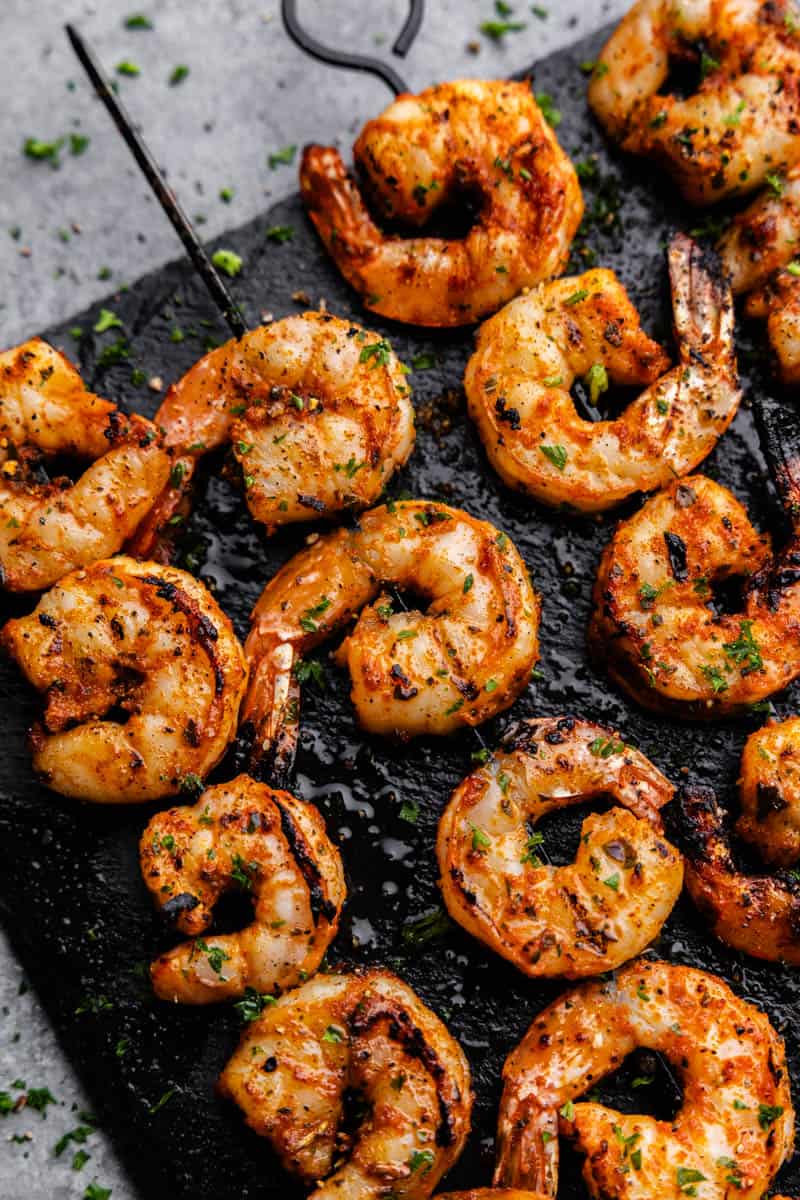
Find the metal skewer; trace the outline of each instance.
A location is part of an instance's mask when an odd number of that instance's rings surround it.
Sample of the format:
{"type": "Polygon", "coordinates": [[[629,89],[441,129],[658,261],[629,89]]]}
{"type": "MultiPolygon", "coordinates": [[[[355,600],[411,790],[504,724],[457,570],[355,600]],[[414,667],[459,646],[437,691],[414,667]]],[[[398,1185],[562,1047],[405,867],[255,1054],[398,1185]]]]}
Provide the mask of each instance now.
{"type": "Polygon", "coordinates": [[[111,116],[118,130],[152,189],[162,208],[181,240],[188,255],[233,334],[238,338],[248,330],[241,314],[173,191],[168,185],[154,158],[113,89],[96,56],[74,26],[67,24],[65,30],[78,58],[90,79],[98,96],[111,116]]]}
{"type": "MultiPolygon", "coordinates": [[[[287,32],[294,42],[310,56],[329,65],[370,73],[381,79],[393,92],[396,96],[409,90],[404,81],[393,68],[377,59],[327,47],[306,31],[298,18],[296,0],[282,0],[282,19],[287,32]]],[[[424,14],[424,0],[410,0],[410,11],[403,28],[392,46],[392,52],[400,57],[405,57],[419,31],[424,14]]]]}

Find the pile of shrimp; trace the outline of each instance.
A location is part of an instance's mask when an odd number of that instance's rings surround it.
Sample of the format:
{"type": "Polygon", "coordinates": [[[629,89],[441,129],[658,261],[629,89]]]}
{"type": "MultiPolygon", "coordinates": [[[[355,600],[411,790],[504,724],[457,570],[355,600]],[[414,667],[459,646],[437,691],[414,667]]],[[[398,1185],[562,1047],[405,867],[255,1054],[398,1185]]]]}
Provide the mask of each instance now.
{"type": "Polygon", "coordinates": [[[360,294],[367,309],[402,322],[428,326],[456,326],[470,323],[496,310],[525,287],[558,274],[563,268],[583,213],[583,201],[575,170],[533,97],[528,82],[463,80],[430,87],[418,95],[401,94],[382,114],[365,125],[353,148],[369,197],[383,218],[415,231],[409,237],[386,233],[375,224],[362,195],[335,148],[312,145],[305,148],[300,171],[301,194],[325,247],[346,279],[360,294]],[[477,194],[480,209],[473,227],[461,241],[415,233],[433,217],[477,194]]]}

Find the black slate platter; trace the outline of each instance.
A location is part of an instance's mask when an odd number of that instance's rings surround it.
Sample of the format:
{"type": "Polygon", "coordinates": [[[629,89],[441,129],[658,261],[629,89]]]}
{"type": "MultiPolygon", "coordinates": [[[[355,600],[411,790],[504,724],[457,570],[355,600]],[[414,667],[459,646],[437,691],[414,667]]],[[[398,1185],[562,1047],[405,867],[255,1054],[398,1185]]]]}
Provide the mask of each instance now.
{"type": "MultiPolygon", "coordinates": [[[[0,909],[8,933],[142,1196],[218,1200],[300,1196],[303,1192],[278,1169],[267,1145],[245,1129],[239,1113],[215,1097],[214,1080],[237,1042],[239,1017],[230,1007],[193,1010],[159,1004],[150,996],[143,965],[172,940],[155,918],[138,873],[137,840],[154,807],[119,810],[81,807],[47,792],[31,775],[24,735],[38,708],[11,665],[0,665],[0,701],[6,714],[6,749],[0,768],[0,909]]],[[[490,746],[513,717],[571,713],[617,726],[676,782],[684,769],[733,803],[739,757],[746,734],[764,717],[692,728],[644,714],[621,698],[587,663],[585,637],[592,579],[615,518],[592,520],[555,514],[508,492],[491,472],[465,412],[460,383],[472,340],[470,331],[427,334],[366,317],[319,247],[296,196],[223,239],[246,264],[232,288],[253,325],[265,308],[278,317],[320,302],[387,335],[404,361],[432,353],[436,367],[411,374],[420,425],[416,452],[390,492],[445,500],[495,523],[515,540],[543,597],[541,675],[506,717],[483,731],[490,746]],[[279,245],[264,236],[275,225],[292,226],[294,239],[279,245]]],[[[501,1064],[537,1011],[562,989],[526,980],[454,927],[433,940],[403,938],[417,919],[439,908],[433,847],[437,820],[452,788],[468,770],[475,743],[469,735],[397,748],[363,736],[354,724],[344,676],[326,661],[326,690],[305,689],[295,791],[320,807],[345,857],[350,900],[332,961],[385,964],[400,973],[442,1015],[471,1058],[476,1095],[473,1137],[448,1182],[463,1187],[489,1183],[501,1064]],[[416,824],[403,819],[402,808],[420,810],[416,824]]],[[[599,263],[615,268],[640,306],[648,329],[669,339],[669,313],[663,248],[671,230],[698,225],[699,217],[676,205],[674,190],[664,178],[607,150],[588,112],[580,64],[597,56],[600,34],[536,66],[535,90],[550,92],[562,115],[559,138],[575,160],[595,164],[584,184],[590,223],[582,244],[594,249],[599,263]]],[[[90,387],[151,415],[158,398],[132,372],[175,380],[198,358],[208,337],[225,337],[203,289],[184,262],[154,273],[108,301],[125,327],[94,335],[97,308],[44,335],[75,357],[90,387]],[[109,366],[119,335],[128,356],[109,366]],[[68,331],[76,324],[86,331],[76,344],[68,331]]],[[[257,531],[235,489],[213,477],[190,525],[181,563],[208,581],[243,636],[250,608],[273,571],[300,546],[308,530],[296,527],[268,541],[257,531]]],[[[688,900],[681,900],[653,950],[662,957],[714,970],[769,1014],[785,1036],[795,1083],[800,1083],[800,993],[795,972],[736,956],[712,940],[688,900]]],[[[746,404],[704,469],[746,501],[757,524],[778,530],[779,516],[746,404]]],[[[631,1061],[603,1093],[624,1108],[668,1115],[668,1077],[631,1091],[631,1079],[653,1069],[631,1061]]],[[[576,845],[581,814],[574,812],[543,827],[553,862],[567,861],[576,845]]],[[[746,391],[770,387],[767,375],[745,329],[740,347],[746,391]]],[[[566,1152],[559,1197],[585,1196],[576,1155],[566,1152]]],[[[793,689],[774,703],[780,716],[797,711],[800,693],[793,689]]],[[[780,1176],[783,1191],[800,1190],[800,1162],[780,1176]]],[[[7,611],[25,612],[31,601],[13,601],[7,611]]]]}

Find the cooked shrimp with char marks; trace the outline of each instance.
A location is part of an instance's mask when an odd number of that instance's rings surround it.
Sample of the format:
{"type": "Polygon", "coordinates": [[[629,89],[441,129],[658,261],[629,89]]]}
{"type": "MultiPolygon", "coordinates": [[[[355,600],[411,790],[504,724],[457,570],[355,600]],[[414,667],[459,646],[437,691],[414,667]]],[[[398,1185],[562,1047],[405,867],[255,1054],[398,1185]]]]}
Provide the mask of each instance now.
{"type": "Polygon", "coordinates": [[[466,369],[465,384],[470,414],[475,421],[491,462],[506,483],[551,505],[564,504],[588,512],[605,510],[636,492],[652,490],[693,469],[710,452],[735,415],[740,399],[733,334],[733,302],[718,269],[685,234],[675,235],[668,250],[675,328],[681,362],[669,370],[666,354],[642,331],[637,313],[615,273],[601,268],[548,283],[513,301],[480,328],[477,348],[466,369]],[[651,384],[616,419],[593,422],[579,416],[569,390],[578,375],[584,377],[594,401],[610,384],[651,384]]]}
{"type": "Polygon", "coordinates": [[[691,719],[713,718],[743,711],[788,686],[800,673],[800,552],[795,534],[780,553],[773,555],[769,536],[757,534],[741,504],[726,488],[703,476],[693,476],[677,481],[647,501],[635,515],[620,522],[601,559],[594,589],[589,639],[594,658],[605,665],[612,679],[644,707],[691,719]],[[742,610],[734,613],[716,611],[712,585],[739,578],[744,581],[742,610]]]}
{"type": "Polygon", "coordinates": [[[89,392],[67,358],[38,337],[0,354],[0,574],[3,586],[15,592],[45,589],[72,570],[117,552],[143,518],[168,480],[171,461],[155,426],[142,417],[124,415],[115,405],[89,392]],[[56,478],[42,483],[41,468],[60,455],[91,461],[80,479],[56,478]]]}
{"type": "Polygon", "coordinates": [[[300,171],[301,194],[324,245],[349,283],[361,294],[368,309],[399,321],[428,326],[455,326],[473,322],[494,311],[522,289],[561,272],[583,213],[583,200],[575,171],[533,97],[528,82],[464,80],[436,85],[417,95],[402,94],[379,117],[368,122],[354,145],[354,157],[380,218],[415,230],[468,199],[478,197],[479,209],[475,223],[463,239],[384,233],[372,219],[363,195],[333,147],[306,146],[300,171]]]}
{"type": "Polygon", "coordinates": [[[626,746],[612,730],[572,718],[545,718],[522,723],[512,734],[509,751],[497,753],[457,787],[440,821],[437,843],[441,887],[449,913],[461,925],[530,976],[582,977],[611,970],[639,953],[659,932],[681,892],[683,869],[680,853],[664,838],[658,810],[671,799],[673,787],[642,754],[626,746]],[[548,813],[601,796],[611,796],[619,805],[584,819],[576,860],[565,866],[551,866],[540,859],[542,836],[535,824],[548,813]]]}
{"type": "Polygon", "coordinates": [[[599,54],[589,87],[589,104],[608,133],[625,150],[654,159],[672,175],[686,200],[697,205],[709,205],[731,195],[747,193],[800,158],[800,11],[793,0],[694,0],[689,5],[673,0],[637,0],[599,54]],[[701,78],[694,92],[684,97],[661,91],[668,84],[671,68],[677,62],[697,64],[701,78]]]}
{"type": "Polygon", "coordinates": [[[800,881],[793,872],[781,872],[775,875],[751,874],[740,869],[734,857],[728,817],[716,800],[713,788],[686,785],[680,791],[676,807],[680,816],[680,836],[686,856],[686,887],[691,897],[717,937],[731,947],[760,959],[800,965],[800,881]]]}
{"type": "Polygon", "coordinates": [[[192,1004],[204,1004],[241,996],[249,987],[263,993],[295,987],[315,972],[336,932],[345,895],[343,869],[338,851],[327,837],[323,818],[314,806],[241,775],[231,781],[207,789],[193,806],[178,807],[153,816],[140,841],[140,860],[144,881],[163,915],[174,919],[178,928],[193,939],[156,958],[150,969],[153,988],[161,999],[192,1004]],[[214,906],[223,894],[237,887],[254,900],[254,922],[238,933],[201,937],[212,922],[214,906]]]}
{"type": "Polygon", "coordinates": [[[269,1139],[283,1166],[314,1187],[310,1200],[367,1200],[390,1196],[400,1200],[426,1200],[461,1152],[469,1130],[472,1099],[469,1069],[464,1053],[436,1015],[397,977],[380,969],[321,975],[282,997],[244,1030],[239,1046],[220,1077],[219,1090],[238,1104],[254,1132],[269,1139]],[[364,1105],[365,1115],[353,1134],[341,1129],[347,1096],[355,1092],[364,1105]]]}
{"type": "Polygon", "coordinates": [[[16,661],[29,682],[45,696],[45,712],[31,734],[34,768],[50,788],[64,795],[97,803],[131,803],[175,795],[189,782],[203,778],[219,762],[235,731],[239,705],[247,680],[246,658],[229,622],[203,584],[185,572],[119,556],[70,573],[44,595],[31,615],[8,621],[0,633],[0,644],[16,661]]]}
{"type": "Polygon", "coordinates": [[[414,446],[414,412],[404,371],[386,338],[324,312],[305,312],[256,329],[206,354],[170,389],[155,418],[178,457],[168,487],[130,546],[138,557],[169,557],[170,545],[188,513],[190,487],[201,457],[229,443],[241,474],[246,501],[253,516],[271,532],[282,525],[365,507],[378,498],[395,470],[405,463],[414,446]]]}
{"type": "Polygon", "coordinates": [[[498,1131],[496,1184],[537,1189],[554,1197],[559,1183],[559,1131],[573,1138],[584,1158],[583,1175],[590,1195],[598,1200],[680,1200],[690,1192],[705,1200],[760,1200],[780,1167],[793,1153],[794,1116],[783,1043],[765,1014],[735,995],[722,980],[705,972],[660,961],[640,960],[624,967],[608,980],[588,982],[569,991],[538,1015],[518,1047],[506,1059],[498,1131]],[[579,1102],[579,1097],[616,1069],[637,1046],[662,1053],[678,1076],[683,1090],[683,1104],[671,1122],[617,1111],[597,1102],[579,1102]]]}
{"type": "Polygon", "coordinates": [[[241,718],[251,737],[256,762],[282,739],[297,709],[296,662],[358,615],[357,623],[337,652],[337,661],[350,671],[352,700],[360,723],[368,732],[400,737],[447,734],[464,725],[474,726],[510,706],[527,684],[538,657],[539,602],[517,550],[505,534],[462,511],[433,501],[395,501],[362,514],[357,528],[326,534],[288,561],[266,587],[253,612],[251,630],[245,646],[252,677],[241,718]],[[410,591],[428,601],[426,609],[399,610],[386,585],[410,591]]]}
{"type": "Polygon", "coordinates": [[[800,859],[800,717],[793,717],[780,722],[771,722],[750,735],[743,750],[739,784],[742,813],[736,824],[736,833],[754,846],[765,863],[783,867],[790,867],[800,859]]]}

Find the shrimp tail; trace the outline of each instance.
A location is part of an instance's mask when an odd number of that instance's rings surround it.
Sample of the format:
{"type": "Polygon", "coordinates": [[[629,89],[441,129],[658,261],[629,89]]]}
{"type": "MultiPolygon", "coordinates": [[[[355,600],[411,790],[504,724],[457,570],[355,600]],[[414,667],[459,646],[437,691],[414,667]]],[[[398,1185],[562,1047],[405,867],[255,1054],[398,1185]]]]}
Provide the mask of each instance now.
{"type": "Polygon", "coordinates": [[[510,1089],[506,1088],[501,1101],[498,1124],[496,1165],[492,1184],[498,1188],[521,1188],[554,1196],[558,1185],[559,1163],[558,1119],[555,1109],[544,1108],[533,1095],[522,1098],[510,1094],[510,1089]]]}
{"type": "Polygon", "coordinates": [[[291,777],[299,734],[300,688],[295,669],[297,658],[295,648],[289,642],[277,642],[260,655],[252,671],[240,718],[239,732],[233,754],[236,770],[247,772],[253,778],[280,789],[286,787],[291,777]]]}
{"type": "Polygon", "coordinates": [[[362,286],[360,267],[378,249],[383,239],[380,231],[373,221],[352,175],[347,169],[338,151],[334,148],[311,144],[304,148],[300,170],[301,191],[312,221],[327,250],[349,282],[356,287],[362,286]]]}
{"type": "Polygon", "coordinates": [[[678,232],[672,237],[668,250],[668,263],[672,298],[674,331],[682,362],[688,365],[696,363],[703,367],[711,367],[720,372],[736,370],[734,332],[734,305],[730,284],[717,253],[709,247],[702,247],[686,234],[678,232]]]}
{"type": "Polygon", "coordinates": [[[190,456],[183,456],[173,463],[169,481],[126,545],[125,552],[131,556],[140,560],[155,561],[168,566],[175,558],[180,534],[185,529],[192,506],[196,460],[190,456]]]}
{"type": "Polygon", "coordinates": [[[800,530],[800,415],[793,405],[783,404],[769,396],[753,394],[753,401],[763,451],[783,508],[794,530],[800,530]]]}

